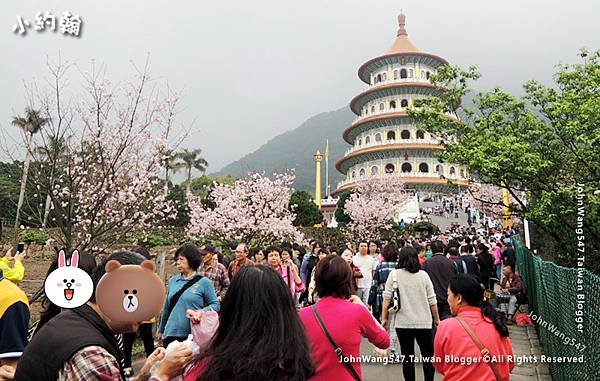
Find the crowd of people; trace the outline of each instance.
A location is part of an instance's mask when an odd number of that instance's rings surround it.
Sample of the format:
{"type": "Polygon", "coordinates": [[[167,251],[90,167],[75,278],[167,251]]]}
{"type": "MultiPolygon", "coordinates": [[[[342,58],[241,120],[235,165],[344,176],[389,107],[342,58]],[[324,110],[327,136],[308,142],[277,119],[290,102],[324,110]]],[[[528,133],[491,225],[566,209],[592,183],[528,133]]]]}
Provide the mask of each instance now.
{"type": "MultiPolygon", "coordinates": [[[[415,363],[422,363],[424,380],[433,380],[436,369],[448,380],[498,379],[507,380],[514,365],[506,355],[513,354],[507,326],[512,323],[518,304],[523,302],[524,284],[515,271],[516,257],[510,238],[515,232],[510,230],[466,228],[453,224],[444,232],[434,237],[422,238],[410,237],[388,242],[362,240],[335,247],[314,239],[305,247],[299,243],[249,248],[247,243],[233,243],[225,256],[212,246],[183,245],[172,252],[178,274],[169,279],[162,313],[154,320],[127,324],[111,321],[96,305],[95,295],[83,306],[65,311],[44,298],[41,318],[28,338],[29,311],[27,297],[17,286],[23,275],[23,254],[10,251],[0,260],[0,380],[173,380],[361,380],[362,370],[359,360],[361,344],[364,337],[393,362],[401,362],[405,380],[415,380],[415,363]],[[187,343],[210,310],[218,313],[218,325],[207,345],[194,352],[187,343]],[[495,285],[510,296],[506,315],[484,300],[484,290],[495,285]],[[146,361],[135,375],[132,366],[132,346],[138,332],[144,344],[146,361]],[[477,358],[482,356],[479,344],[501,361],[465,363],[449,360],[446,355],[477,358]],[[422,356],[430,361],[414,361],[415,341],[422,356]]],[[[82,251],[78,267],[90,274],[95,288],[104,274],[107,261],[115,260],[122,264],[139,264],[153,258],[145,247],[135,247],[130,250],[115,252],[98,264],[93,256],[82,251]]],[[[47,271],[49,275],[58,265],[56,259],[47,271]]]]}

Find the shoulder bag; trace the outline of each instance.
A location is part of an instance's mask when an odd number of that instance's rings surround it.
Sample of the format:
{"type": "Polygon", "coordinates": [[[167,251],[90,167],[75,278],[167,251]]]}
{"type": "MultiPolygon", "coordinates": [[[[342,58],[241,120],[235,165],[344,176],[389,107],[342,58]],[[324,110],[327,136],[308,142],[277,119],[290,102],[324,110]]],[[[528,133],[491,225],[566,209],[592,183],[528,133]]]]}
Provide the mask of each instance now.
{"type": "Polygon", "coordinates": [[[491,368],[494,374],[497,381],[502,381],[502,377],[499,369],[496,363],[491,362],[491,358],[488,350],[472,330],[469,326],[464,319],[459,316],[456,316],[456,319],[462,326],[469,335],[480,351],[483,357],[484,362],[486,362],[491,368]]]}
{"type": "Polygon", "coordinates": [[[348,371],[351,374],[355,381],[361,381],[361,378],[353,367],[351,363],[346,361],[346,357],[342,351],[342,350],[333,340],[323,322],[316,308],[316,305],[312,305],[312,309],[315,316],[321,328],[325,334],[328,340],[332,346],[337,356],[340,356],[341,362],[348,371]]]}
{"type": "Polygon", "coordinates": [[[397,281],[397,272],[400,270],[393,270],[391,274],[393,283],[392,286],[392,296],[388,310],[390,313],[394,313],[398,312],[401,308],[401,303],[399,291],[397,281]]]}
{"type": "Polygon", "coordinates": [[[202,277],[202,276],[197,274],[191,279],[175,294],[173,296],[170,300],[168,306],[167,312],[165,316],[164,321],[167,322],[170,315],[173,309],[184,292],[193,285],[199,281],[202,277]]]}

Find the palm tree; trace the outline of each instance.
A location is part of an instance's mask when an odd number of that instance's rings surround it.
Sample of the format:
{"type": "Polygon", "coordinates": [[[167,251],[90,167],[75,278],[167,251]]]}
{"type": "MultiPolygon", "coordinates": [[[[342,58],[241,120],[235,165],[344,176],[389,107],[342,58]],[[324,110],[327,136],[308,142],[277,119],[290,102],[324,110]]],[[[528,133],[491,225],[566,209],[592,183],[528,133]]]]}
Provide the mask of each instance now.
{"type": "Polygon", "coordinates": [[[23,169],[23,174],[18,202],[14,227],[18,228],[20,220],[20,210],[23,204],[27,180],[29,166],[31,158],[31,144],[33,135],[40,131],[43,126],[48,123],[50,119],[42,116],[41,111],[35,110],[30,107],[26,107],[24,117],[18,116],[13,117],[12,124],[13,125],[20,128],[24,131],[26,139],[26,156],[23,169]]]}
{"type": "MultiPolygon", "coordinates": [[[[67,145],[64,139],[51,136],[47,145],[39,146],[35,148],[35,153],[46,161],[50,161],[55,168],[58,164],[58,161],[64,156],[67,148],[67,145]]],[[[42,228],[46,227],[47,222],[51,206],[51,197],[48,191],[46,199],[44,214],[42,224],[42,228]]],[[[53,185],[53,178],[55,170],[50,171],[49,186],[48,188],[51,189],[53,185]]]]}
{"type": "Polygon", "coordinates": [[[169,193],[168,192],[170,179],[170,172],[175,173],[179,171],[182,167],[182,163],[177,163],[178,155],[173,150],[169,149],[161,149],[160,153],[162,156],[162,164],[165,169],[165,194],[169,193]]]}
{"type": "Polygon", "coordinates": [[[200,156],[202,149],[195,149],[191,150],[185,149],[177,155],[183,161],[177,165],[181,168],[186,168],[187,172],[187,180],[186,191],[189,192],[191,184],[191,173],[192,169],[197,169],[202,173],[206,173],[206,168],[208,164],[206,160],[200,156]]]}

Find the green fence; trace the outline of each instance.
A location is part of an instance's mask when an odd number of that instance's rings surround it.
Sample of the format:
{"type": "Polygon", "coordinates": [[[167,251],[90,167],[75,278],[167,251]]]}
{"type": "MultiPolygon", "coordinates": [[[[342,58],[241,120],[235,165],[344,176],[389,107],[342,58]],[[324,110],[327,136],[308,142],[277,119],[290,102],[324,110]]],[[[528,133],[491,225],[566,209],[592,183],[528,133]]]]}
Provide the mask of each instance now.
{"type": "Polygon", "coordinates": [[[550,371],[554,381],[573,380],[581,381],[588,380],[600,380],[600,277],[588,271],[562,267],[548,261],[544,261],[530,251],[514,238],[518,262],[518,271],[525,281],[529,302],[529,308],[536,317],[536,328],[545,356],[574,357],[584,356],[585,363],[549,363],[550,371]],[[577,311],[581,311],[581,316],[577,316],[577,311]]]}

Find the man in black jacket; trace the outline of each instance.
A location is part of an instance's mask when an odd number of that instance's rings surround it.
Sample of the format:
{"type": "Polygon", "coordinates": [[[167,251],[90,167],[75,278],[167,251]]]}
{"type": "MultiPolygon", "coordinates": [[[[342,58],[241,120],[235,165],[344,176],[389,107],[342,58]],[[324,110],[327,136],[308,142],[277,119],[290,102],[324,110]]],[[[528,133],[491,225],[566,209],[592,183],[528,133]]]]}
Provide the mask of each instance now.
{"type": "MultiPolygon", "coordinates": [[[[79,307],[64,311],[49,321],[33,338],[24,351],[15,373],[15,380],[31,380],[42,381],[75,379],[96,380],[125,380],[121,363],[122,355],[114,335],[137,330],[140,323],[113,321],[101,311],[96,303],[95,291],[89,302],[79,307]]],[[[110,260],[115,260],[124,265],[128,264],[139,265],[145,260],[144,256],[132,252],[125,251],[112,254],[93,271],[92,278],[95,290],[105,272],[106,263],[110,260]]],[[[138,377],[139,380],[148,378],[151,366],[165,354],[161,349],[157,349],[149,356],[138,377]]],[[[182,359],[191,357],[191,350],[181,351],[182,359]]]]}
{"type": "Polygon", "coordinates": [[[424,263],[424,269],[428,274],[433,284],[436,296],[439,315],[441,320],[451,317],[451,313],[447,298],[447,290],[451,278],[457,271],[452,260],[451,260],[444,255],[445,247],[442,241],[436,240],[431,243],[431,249],[434,255],[424,263]]]}
{"type": "Polygon", "coordinates": [[[458,273],[462,273],[474,275],[479,279],[480,273],[479,265],[478,265],[476,257],[473,254],[474,250],[472,245],[469,243],[460,248],[460,256],[455,262],[458,273]]]}

